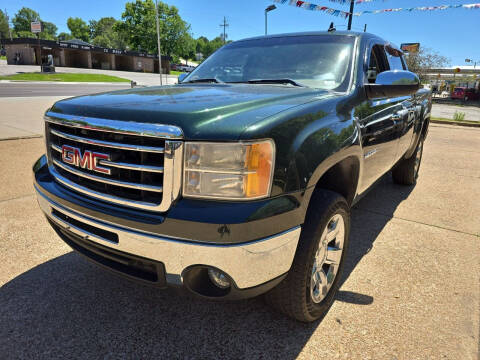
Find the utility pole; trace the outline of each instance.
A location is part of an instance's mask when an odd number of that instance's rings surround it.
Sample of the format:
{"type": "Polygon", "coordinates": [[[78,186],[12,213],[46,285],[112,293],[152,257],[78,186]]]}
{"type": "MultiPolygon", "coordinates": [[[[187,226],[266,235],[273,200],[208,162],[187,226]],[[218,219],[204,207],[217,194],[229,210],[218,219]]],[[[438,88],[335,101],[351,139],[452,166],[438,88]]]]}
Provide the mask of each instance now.
{"type": "Polygon", "coordinates": [[[349,15],[348,26],[347,30],[351,30],[352,21],[354,6],[354,1],[356,0],[351,0],[350,3],[350,11],[349,9],[350,14],[349,15]]]}
{"type": "Polygon", "coordinates": [[[229,25],[226,21],[225,15],[224,17],[223,24],[220,24],[220,27],[223,27],[223,41],[225,45],[226,42],[226,27],[230,26],[229,25]]]}
{"type": "Polygon", "coordinates": [[[156,19],[157,37],[158,54],[159,60],[159,70],[160,82],[160,86],[164,85],[163,84],[162,81],[162,70],[161,51],[160,31],[159,25],[159,21],[158,6],[157,0],[155,0],[156,19]]]}

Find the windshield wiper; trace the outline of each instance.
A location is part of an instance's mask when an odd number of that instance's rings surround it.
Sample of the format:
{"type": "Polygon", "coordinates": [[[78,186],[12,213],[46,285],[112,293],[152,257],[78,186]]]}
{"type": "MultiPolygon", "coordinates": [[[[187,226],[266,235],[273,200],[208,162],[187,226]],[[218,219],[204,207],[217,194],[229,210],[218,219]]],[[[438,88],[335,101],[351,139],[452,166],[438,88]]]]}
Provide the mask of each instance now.
{"type": "Polygon", "coordinates": [[[215,78],[200,78],[202,79],[197,79],[181,82],[184,83],[224,83],[224,82],[215,78]]]}
{"type": "Polygon", "coordinates": [[[288,84],[300,87],[304,87],[305,86],[291,79],[285,78],[283,79],[253,79],[246,81],[247,83],[254,84],[288,84]]]}

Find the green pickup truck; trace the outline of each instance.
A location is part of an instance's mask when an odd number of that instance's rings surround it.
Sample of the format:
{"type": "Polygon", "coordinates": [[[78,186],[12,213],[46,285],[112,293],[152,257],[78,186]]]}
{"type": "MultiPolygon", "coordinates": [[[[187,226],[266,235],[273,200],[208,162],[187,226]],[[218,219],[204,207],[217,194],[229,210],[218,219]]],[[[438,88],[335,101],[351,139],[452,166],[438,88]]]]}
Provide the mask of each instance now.
{"type": "Polygon", "coordinates": [[[390,171],[396,183],[410,186],[416,183],[431,111],[431,93],[421,88],[418,77],[407,70],[403,54],[398,47],[372,34],[348,32],[311,32],[257,37],[226,44],[185,77],[181,76],[178,85],[132,89],[72,98],[57,102],[45,114],[46,154],[34,164],[34,183],[40,207],[52,227],[67,244],[93,262],[130,278],[160,287],[175,287],[208,299],[239,299],[265,294],[268,303],[288,316],[306,322],[321,318],[329,309],[338,290],[349,244],[350,209],[377,180],[390,171]]]}

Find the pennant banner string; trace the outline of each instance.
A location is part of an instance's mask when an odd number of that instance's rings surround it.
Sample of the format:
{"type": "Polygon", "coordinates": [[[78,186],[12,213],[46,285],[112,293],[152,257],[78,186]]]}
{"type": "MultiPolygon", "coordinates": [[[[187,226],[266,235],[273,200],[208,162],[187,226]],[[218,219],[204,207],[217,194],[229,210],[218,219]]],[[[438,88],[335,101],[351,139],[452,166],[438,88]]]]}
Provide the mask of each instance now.
{"type": "MultiPolygon", "coordinates": [[[[397,8],[374,10],[367,10],[353,13],[353,16],[360,16],[366,14],[373,14],[404,11],[428,11],[452,9],[457,8],[476,9],[480,9],[480,3],[475,3],[473,4],[443,5],[422,7],[404,8],[397,8]]],[[[337,17],[340,16],[346,19],[350,14],[349,12],[318,5],[306,1],[288,0],[272,0],[277,3],[288,4],[300,8],[312,11],[321,11],[337,17]]],[[[346,3],[347,0],[332,0],[330,1],[341,3],[346,3]]],[[[356,3],[369,2],[374,0],[356,0],[356,3]]]]}

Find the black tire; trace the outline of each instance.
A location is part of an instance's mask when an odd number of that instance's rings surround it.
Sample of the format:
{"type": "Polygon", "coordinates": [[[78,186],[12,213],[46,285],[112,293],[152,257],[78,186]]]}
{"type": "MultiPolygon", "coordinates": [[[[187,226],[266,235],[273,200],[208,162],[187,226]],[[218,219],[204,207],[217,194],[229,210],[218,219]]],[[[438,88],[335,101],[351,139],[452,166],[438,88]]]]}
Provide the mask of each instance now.
{"type": "Polygon", "coordinates": [[[394,182],[398,184],[405,185],[415,185],[418,177],[421,162],[423,153],[424,136],[422,136],[419,141],[415,150],[411,157],[401,160],[392,170],[392,177],[394,182]],[[418,164],[416,163],[418,159],[418,164]]]}
{"type": "Polygon", "coordinates": [[[332,304],[339,288],[347,252],[350,226],[350,211],[346,200],[340,195],[334,192],[326,190],[316,190],[312,196],[311,202],[301,234],[292,266],[287,276],[280,284],[265,295],[267,303],[279,311],[301,322],[311,322],[324,317],[332,304]],[[343,217],[344,225],[344,238],[343,249],[335,278],[325,297],[318,304],[313,301],[310,291],[314,261],[321,237],[332,218],[338,214],[343,217]]]}

